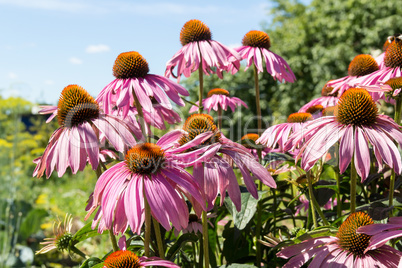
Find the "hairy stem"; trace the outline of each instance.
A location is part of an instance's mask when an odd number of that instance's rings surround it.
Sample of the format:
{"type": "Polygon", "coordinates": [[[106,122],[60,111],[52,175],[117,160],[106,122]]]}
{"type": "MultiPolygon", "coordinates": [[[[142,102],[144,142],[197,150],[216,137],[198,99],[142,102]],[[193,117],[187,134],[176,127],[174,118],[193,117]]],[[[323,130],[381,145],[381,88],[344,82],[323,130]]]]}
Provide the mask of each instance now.
{"type": "Polygon", "coordinates": [[[163,244],[164,244],[161,233],[160,229],[160,225],[158,221],[154,218],[151,219],[153,219],[153,223],[155,232],[155,237],[156,235],[158,249],[159,253],[159,257],[162,259],[165,259],[164,251],[164,247],[163,244]]]}
{"type": "Polygon", "coordinates": [[[351,163],[350,185],[350,213],[354,213],[356,209],[356,196],[357,178],[357,172],[355,166],[354,160],[354,156],[352,156],[351,163]]]}
{"type": "Polygon", "coordinates": [[[209,251],[208,232],[207,213],[206,211],[202,211],[202,218],[203,236],[203,249],[204,257],[204,267],[209,267],[209,251]]]}

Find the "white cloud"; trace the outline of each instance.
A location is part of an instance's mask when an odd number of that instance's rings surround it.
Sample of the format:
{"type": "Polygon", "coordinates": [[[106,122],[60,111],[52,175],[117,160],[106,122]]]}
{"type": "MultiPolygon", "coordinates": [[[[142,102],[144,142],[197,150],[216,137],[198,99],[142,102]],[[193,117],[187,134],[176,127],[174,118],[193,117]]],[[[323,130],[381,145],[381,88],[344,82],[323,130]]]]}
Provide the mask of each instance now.
{"type": "Polygon", "coordinates": [[[17,74],[13,72],[9,72],[8,75],[8,76],[10,79],[14,79],[18,78],[18,75],[17,74]]]}
{"type": "Polygon", "coordinates": [[[76,57],[71,57],[69,60],[70,63],[73,64],[78,65],[83,63],[84,62],[80,59],[76,57]]]}
{"type": "Polygon", "coordinates": [[[99,45],[90,45],[86,48],[86,52],[89,53],[99,53],[106,52],[110,50],[110,47],[106,45],[102,44],[97,44],[99,45]]]}

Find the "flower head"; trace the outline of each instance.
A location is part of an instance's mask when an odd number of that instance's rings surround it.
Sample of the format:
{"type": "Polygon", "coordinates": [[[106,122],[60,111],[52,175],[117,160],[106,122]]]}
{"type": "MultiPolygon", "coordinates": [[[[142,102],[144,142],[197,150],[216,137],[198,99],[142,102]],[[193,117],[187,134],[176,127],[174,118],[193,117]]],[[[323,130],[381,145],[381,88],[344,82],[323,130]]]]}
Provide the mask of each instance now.
{"type": "MultiPolygon", "coordinates": [[[[204,108],[208,110],[208,113],[210,113],[211,109],[218,111],[219,108],[226,111],[229,107],[231,108],[232,112],[236,112],[235,111],[236,106],[240,106],[242,105],[247,108],[249,107],[240,99],[235,97],[230,97],[230,93],[226,89],[216,88],[209,91],[206,99],[203,99],[202,104],[204,108]]],[[[194,105],[195,106],[192,106],[189,112],[191,113],[197,111],[198,107],[194,105]]]]}
{"type": "Polygon", "coordinates": [[[283,58],[269,50],[271,44],[269,36],[265,32],[253,30],[246,34],[243,38],[242,42],[242,46],[236,49],[240,54],[243,59],[247,59],[247,65],[245,69],[246,70],[253,64],[255,65],[259,73],[263,71],[263,63],[265,62],[267,72],[276,80],[282,81],[289,82],[293,83],[296,79],[291,69],[287,63],[283,58]]]}
{"type": "Polygon", "coordinates": [[[104,114],[95,100],[81,87],[77,85],[69,85],[63,89],[57,108],[55,107],[46,108],[44,113],[54,113],[48,121],[57,116],[60,127],[53,133],[45,150],[42,156],[34,160],[37,165],[34,171],[33,176],[41,177],[46,172],[47,179],[56,168],[59,177],[63,175],[69,166],[74,174],[79,170],[83,171],[88,160],[94,170],[98,167],[100,155],[100,151],[99,142],[106,138],[118,151],[123,152],[130,146],[134,145],[136,142],[131,133],[136,131],[132,127],[121,120],[113,116],[104,114]]]}
{"type": "Polygon", "coordinates": [[[343,77],[338,79],[329,81],[326,85],[333,88],[332,94],[338,92],[338,96],[340,96],[348,89],[355,86],[358,82],[360,78],[366,77],[370,74],[374,73],[380,69],[375,59],[371,55],[365,54],[361,54],[354,57],[354,58],[350,63],[348,69],[348,76],[343,77]]]}
{"type": "MultiPolygon", "coordinates": [[[[183,131],[177,130],[168,133],[161,137],[156,144],[150,143],[144,143],[133,146],[127,153],[124,161],[113,166],[104,172],[98,180],[93,194],[90,198],[87,208],[88,212],[87,217],[99,207],[93,223],[93,229],[99,221],[99,232],[113,227],[114,233],[124,233],[129,224],[132,231],[139,234],[144,221],[144,199],[146,198],[150,206],[152,215],[169,231],[171,222],[178,231],[188,226],[188,209],[182,194],[191,197],[203,207],[205,202],[201,195],[199,186],[185,169],[186,165],[183,160],[195,158],[192,152],[183,155],[179,154],[188,148],[179,146],[177,140],[183,135],[183,131]]],[[[203,136],[191,141],[189,145],[196,146],[203,142],[203,136]]]]}
{"type": "Polygon", "coordinates": [[[353,156],[357,171],[363,182],[367,177],[370,169],[369,144],[373,147],[374,153],[379,167],[381,167],[383,162],[400,174],[402,168],[401,157],[395,144],[395,142],[402,146],[402,133],[399,127],[390,117],[378,114],[377,106],[368,92],[361,88],[351,88],[344,93],[340,98],[339,102],[334,111],[334,116],[324,116],[308,123],[303,130],[295,133],[290,137],[285,149],[300,148],[296,161],[301,157],[301,167],[306,170],[311,169],[315,162],[323,156],[335,143],[339,141],[339,166],[341,174],[345,171],[353,156]]]}
{"type": "Polygon", "coordinates": [[[71,214],[66,214],[65,218],[63,222],[59,220],[56,222],[54,222],[53,230],[54,236],[53,238],[44,238],[45,242],[41,242],[40,244],[45,245],[47,246],[44,247],[35,253],[38,254],[43,254],[55,249],[59,250],[60,251],[68,250],[73,237],[72,233],[71,235],[72,219],[71,214]]]}
{"type": "Polygon", "coordinates": [[[373,221],[370,216],[363,212],[357,212],[350,215],[341,225],[335,237],[331,236],[319,237],[306,240],[299,244],[290,246],[283,249],[276,255],[286,259],[290,258],[289,262],[285,264],[284,268],[291,267],[300,267],[310,259],[314,258],[309,265],[309,267],[326,267],[330,266],[349,267],[397,267],[402,254],[401,252],[387,245],[383,245],[377,249],[367,250],[369,244],[370,236],[365,234],[358,233],[357,230],[363,226],[367,227],[372,225],[373,221]]]}
{"type": "Polygon", "coordinates": [[[310,113],[300,112],[298,113],[294,113],[289,116],[286,123],[284,123],[272,126],[265,130],[261,136],[256,142],[258,144],[265,144],[268,148],[275,149],[278,145],[280,151],[284,151],[285,144],[288,140],[290,135],[295,132],[301,130],[306,123],[314,118],[310,113]]]}
{"type": "Polygon", "coordinates": [[[184,107],[184,103],[178,94],[189,96],[188,90],[164,77],[152,74],[149,74],[149,69],[147,61],[138,52],[132,51],[119,54],[115,61],[113,68],[113,74],[116,78],[101,91],[96,100],[100,103],[107,114],[110,114],[114,108],[122,112],[121,115],[124,119],[129,112],[131,107],[135,107],[135,96],[145,111],[152,114],[156,113],[154,108],[155,104],[160,105],[169,110],[173,109],[170,100],[179,105],[184,107]]]}
{"type": "Polygon", "coordinates": [[[248,149],[241,145],[233,142],[226,138],[223,134],[219,132],[211,116],[206,114],[194,114],[186,120],[183,129],[189,134],[183,135],[181,142],[185,145],[202,135],[208,134],[205,138],[205,142],[200,146],[195,148],[206,150],[200,156],[198,160],[194,162],[193,175],[198,182],[206,198],[209,210],[215,202],[219,192],[220,194],[222,203],[227,191],[238,211],[241,207],[241,199],[240,192],[237,180],[231,164],[232,160],[240,170],[247,188],[254,198],[258,198],[257,189],[250,174],[251,173],[265,184],[271,187],[275,188],[277,185],[267,170],[262,166],[258,162],[248,149]]]}
{"type": "MultiPolygon", "coordinates": [[[[322,107],[321,112],[326,108],[330,106],[334,106],[338,103],[339,97],[337,97],[338,92],[336,92],[332,93],[334,87],[330,87],[326,85],[324,85],[323,89],[322,87],[321,97],[314,99],[306,104],[300,108],[298,112],[305,112],[313,114],[318,111],[317,107],[318,108],[322,107]]],[[[316,115],[315,118],[317,117],[316,115]]]]}
{"type": "Polygon", "coordinates": [[[356,79],[356,85],[361,86],[371,86],[375,85],[379,83],[383,83],[391,78],[398,77],[402,76],[402,70],[401,72],[402,62],[402,36],[400,36],[389,39],[392,40],[388,46],[385,52],[383,60],[384,67],[366,76],[356,79]]]}
{"type": "Polygon", "coordinates": [[[216,72],[219,78],[222,78],[222,71],[229,71],[233,74],[236,73],[240,66],[240,62],[241,58],[235,50],[231,49],[216,41],[212,40],[212,35],[208,25],[198,20],[194,19],[185,23],[180,33],[180,41],[183,46],[169,61],[166,65],[165,77],[169,77],[173,76],[179,81],[182,74],[187,78],[201,67],[204,74],[209,75],[216,72]],[[177,76],[172,72],[177,65],[177,76]]]}
{"type": "Polygon", "coordinates": [[[148,266],[169,267],[176,268],[180,267],[172,262],[155,257],[151,257],[149,258],[144,256],[139,258],[134,252],[127,250],[120,250],[112,253],[105,259],[104,264],[104,268],[139,268],[148,266]]]}

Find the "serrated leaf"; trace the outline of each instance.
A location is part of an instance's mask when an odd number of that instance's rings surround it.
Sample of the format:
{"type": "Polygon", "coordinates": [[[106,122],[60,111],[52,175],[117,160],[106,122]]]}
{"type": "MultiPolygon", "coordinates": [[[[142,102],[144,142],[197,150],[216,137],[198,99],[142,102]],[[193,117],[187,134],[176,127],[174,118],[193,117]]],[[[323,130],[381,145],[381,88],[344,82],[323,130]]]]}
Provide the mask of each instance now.
{"type": "MultiPolygon", "coordinates": [[[[72,242],[73,246],[74,245],[89,238],[99,235],[101,234],[99,233],[98,233],[97,229],[93,230],[91,226],[93,222],[89,222],[79,230],[76,233],[73,237],[72,242]]],[[[102,235],[107,234],[108,234],[108,232],[107,230],[103,232],[102,235]]]]}
{"type": "MultiPolygon", "coordinates": [[[[224,202],[229,212],[232,216],[234,221],[235,226],[240,230],[244,229],[253,217],[257,209],[257,206],[258,200],[253,197],[252,196],[249,192],[245,193],[241,193],[241,208],[240,212],[237,212],[236,208],[233,203],[229,198],[225,198],[224,202]]],[[[259,192],[259,196],[261,196],[261,192],[259,192]]]]}

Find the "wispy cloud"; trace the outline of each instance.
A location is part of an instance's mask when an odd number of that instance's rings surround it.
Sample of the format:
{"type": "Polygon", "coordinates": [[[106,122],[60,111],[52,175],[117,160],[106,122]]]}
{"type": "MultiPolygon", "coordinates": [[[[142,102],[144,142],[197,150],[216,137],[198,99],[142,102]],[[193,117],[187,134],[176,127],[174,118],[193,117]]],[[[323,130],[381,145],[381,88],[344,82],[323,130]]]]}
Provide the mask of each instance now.
{"type": "Polygon", "coordinates": [[[13,79],[19,78],[18,77],[18,75],[17,74],[13,72],[9,72],[8,74],[8,78],[13,79]]]}
{"type": "Polygon", "coordinates": [[[86,48],[86,52],[89,53],[99,53],[106,52],[110,50],[110,47],[106,45],[102,44],[97,44],[99,45],[90,45],[86,48]]]}
{"type": "Polygon", "coordinates": [[[78,65],[83,63],[84,62],[80,59],[76,57],[71,57],[69,60],[70,63],[73,64],[78,65]]]}

